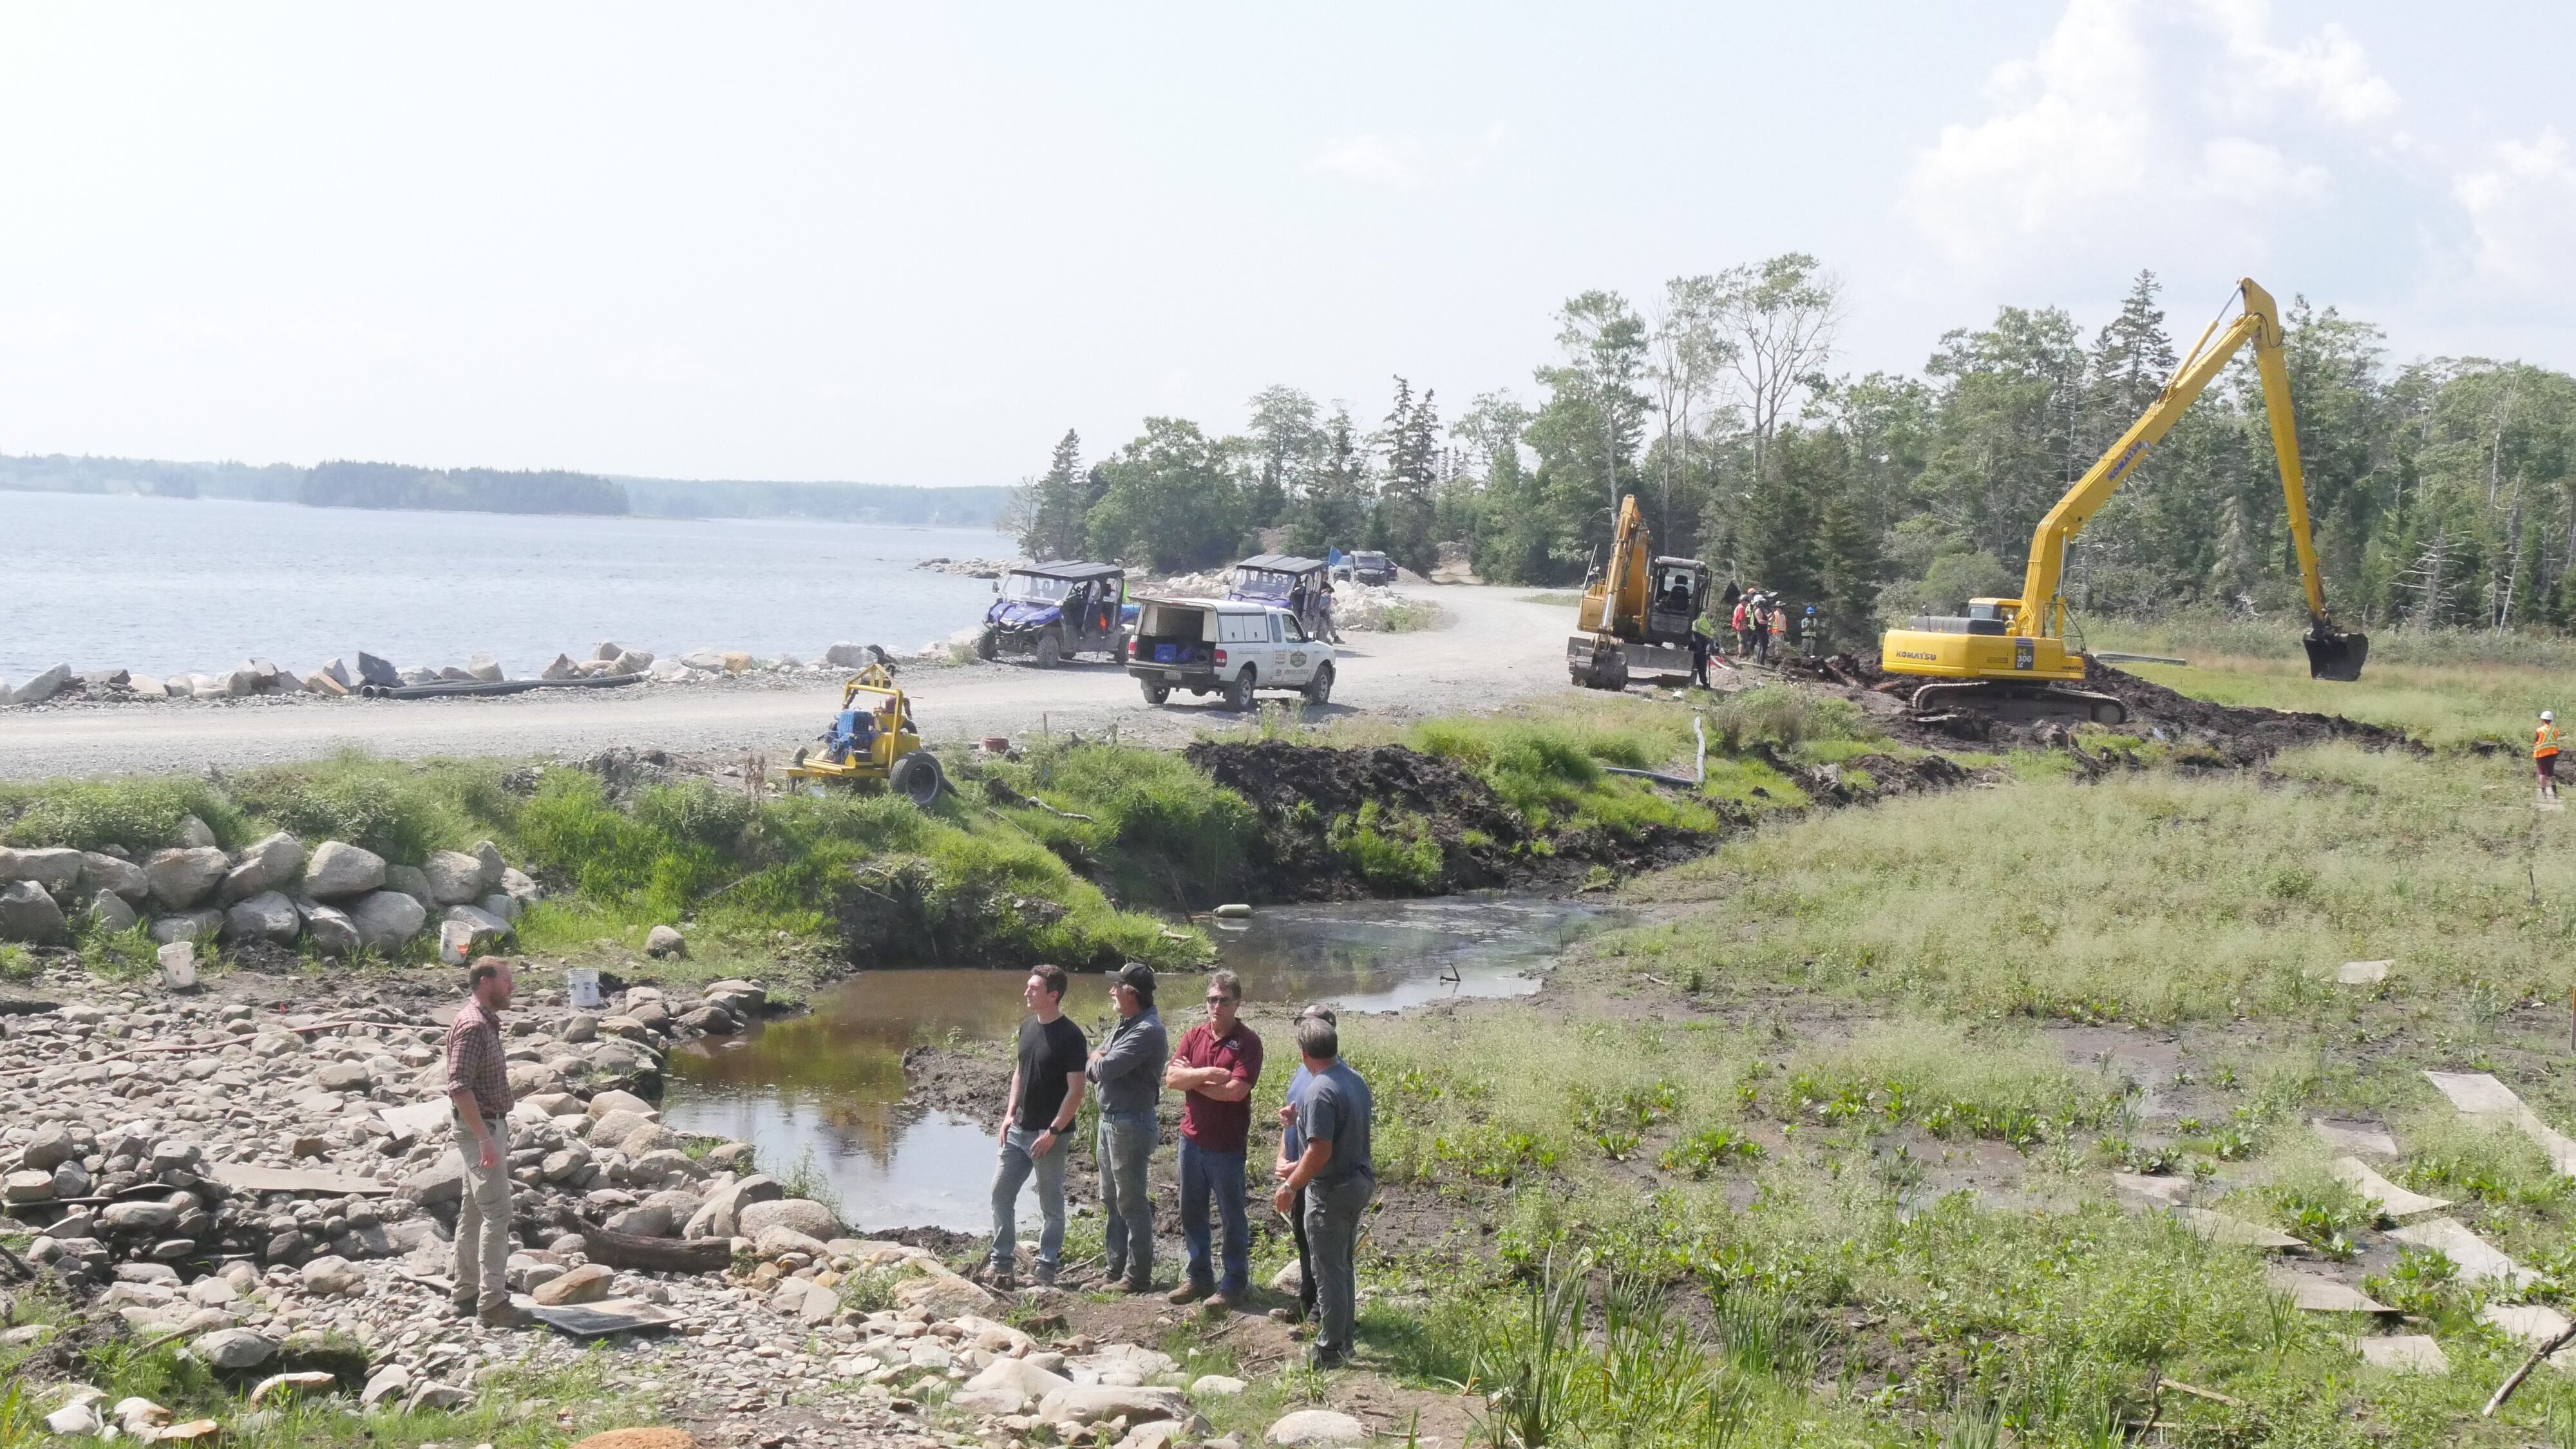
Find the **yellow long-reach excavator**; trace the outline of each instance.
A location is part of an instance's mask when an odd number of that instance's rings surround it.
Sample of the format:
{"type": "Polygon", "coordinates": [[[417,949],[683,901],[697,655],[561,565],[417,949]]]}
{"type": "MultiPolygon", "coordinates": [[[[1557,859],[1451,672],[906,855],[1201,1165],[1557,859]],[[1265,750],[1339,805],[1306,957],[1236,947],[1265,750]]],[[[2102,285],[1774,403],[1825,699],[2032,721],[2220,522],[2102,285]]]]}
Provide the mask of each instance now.
{"type": "Polygon", "coordinates": [[[2251,342],[2282,480],[2290,533],[2301,570],[2311,626],[2304,640],[2314,678],[2341,681],[2358,679],[2369,649],[2367,635],[2339,630],[2327,609],[2312,540],[2278,314],[2273,298],[2250,278],[2240,281],[2242,312],[2222,330],[2214,320],[2146,411],[2042,518],[2033,535],[2021,597],[1970,599],[1965,616],[1917,616],[1882,637],[1882,669],[1892,675],[1926,678],[1909,698],[1913,712],[1927,715],[1963,710],[2005,718],[2070,717],[2114,725],[2126,719],[2126,707],[2113,695],[2076,687],[2086,678],[2086,657],[2066,648],[2061,580],[2068,544],[2243,346],[2251,342]]]}

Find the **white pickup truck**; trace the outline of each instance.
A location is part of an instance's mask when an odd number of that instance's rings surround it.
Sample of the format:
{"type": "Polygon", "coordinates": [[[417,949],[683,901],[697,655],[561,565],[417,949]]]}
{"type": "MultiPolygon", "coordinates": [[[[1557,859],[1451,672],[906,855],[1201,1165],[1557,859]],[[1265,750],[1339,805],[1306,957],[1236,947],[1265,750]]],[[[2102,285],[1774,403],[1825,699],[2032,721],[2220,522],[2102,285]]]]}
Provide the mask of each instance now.
{"type": "Polygon", "coordinates": [[[1291,612],[1262,603],[1215,600],[1144,598],[1128,649],[1128,668],[1149,704],[1162,705],[1174,689],[1187,689],[1196,697],[1221,692],[1226,707],[1240,711],[1252,709],[1256,690],[1295,691],[1317,706],[1328,702],[1335,678],[1334,647],[1311,638],[1291,612]]]}

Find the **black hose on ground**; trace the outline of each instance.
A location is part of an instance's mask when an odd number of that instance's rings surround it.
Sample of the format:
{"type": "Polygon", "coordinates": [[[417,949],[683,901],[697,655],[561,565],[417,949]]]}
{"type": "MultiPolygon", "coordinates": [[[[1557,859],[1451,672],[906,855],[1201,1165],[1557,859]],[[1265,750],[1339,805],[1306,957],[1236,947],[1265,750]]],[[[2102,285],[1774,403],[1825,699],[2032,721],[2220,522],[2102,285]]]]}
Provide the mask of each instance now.
{"type": "Polygon", "coordinates": [[[434,684],[390,686],[369,684],[360,686],[359,697],[395,700],[470,696],[497,696],[551,688],[596,688],[620,686],[641,682],[646,676],[637,673],[602,675],[564,679],[529,679],[490,681],[448,681],[434,684]]]}

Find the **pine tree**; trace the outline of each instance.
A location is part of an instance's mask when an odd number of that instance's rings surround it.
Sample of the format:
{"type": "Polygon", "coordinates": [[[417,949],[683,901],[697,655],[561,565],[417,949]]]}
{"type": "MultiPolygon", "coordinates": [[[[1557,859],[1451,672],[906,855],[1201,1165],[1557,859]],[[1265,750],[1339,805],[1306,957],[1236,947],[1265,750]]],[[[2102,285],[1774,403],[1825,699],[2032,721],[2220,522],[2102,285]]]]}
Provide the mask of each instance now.
{"type": "Polygon", "coordinates": [[[1386,420],[1387,467],[1368,532],[1370,543],[1416,573],[1427,574],[1437,560],[1432,524],[1437,501],[1439,450],[1437,438],[1438,420],[1428,390],[1416,404],[1406,378],[1396,377],[1396,401],[1386,420]]]}
{"type": "Polygon", "coordinates": [[[1021,551],[1037,561],[1075,557],[1082,549],[1089,505],[1098,495],[1081,468],[1079,434],[1070,428],[1054,449],[1049,469],[1040,477],[1024,481],[1015,491],[1006,516],[1015,527],[1021,551]]]}

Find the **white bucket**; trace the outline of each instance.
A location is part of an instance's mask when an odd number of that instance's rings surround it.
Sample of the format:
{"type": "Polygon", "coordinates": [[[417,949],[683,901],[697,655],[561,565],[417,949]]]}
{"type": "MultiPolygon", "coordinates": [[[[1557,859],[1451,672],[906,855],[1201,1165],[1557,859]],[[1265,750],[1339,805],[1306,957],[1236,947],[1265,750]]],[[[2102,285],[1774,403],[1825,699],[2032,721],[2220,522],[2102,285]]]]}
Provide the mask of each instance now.
{"type": "Polygon", "coordinates": [[[568,968],[566,972],[566,985],[570,1006],[580,1010],[595,1010],[601,1008],[602,1000],[599,985],[599,972],[594,968],[568,968]]]}

